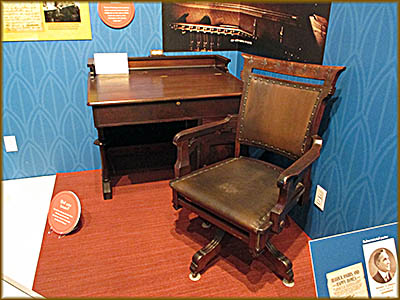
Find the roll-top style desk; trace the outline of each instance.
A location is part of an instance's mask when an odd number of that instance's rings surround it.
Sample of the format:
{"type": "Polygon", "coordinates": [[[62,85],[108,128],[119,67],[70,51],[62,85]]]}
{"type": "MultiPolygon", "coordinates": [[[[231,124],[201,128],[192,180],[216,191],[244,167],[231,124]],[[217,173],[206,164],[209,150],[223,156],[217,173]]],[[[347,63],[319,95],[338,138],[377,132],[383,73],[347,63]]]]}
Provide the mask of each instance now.
{"type": "Polygon", "coordinates": [[[128,58],[129,74],[107,75],[96,74],[93,58],[89,58],[88,63],[90,70],[88,81],[88,105],[92,107],[95,126],[98,132],[98,138],[95,143],[100,149],[102,168],[102,183],[104,199],[112,199],[112,178],[134,172],[143,178],[148,170],[159,171],[152,180],[171,178],[173,173],[173,164],[176,158],[175,148],[172,144],[173,136],[180,130],[200,124],[206,120],[213,120],[224,117],[229,114],[237,114],[242,90],[242,82],[229,73],[227,66],[231,60],[218,55],[191,55],[189,56],[166,56],[132,57],[128,58]]]}

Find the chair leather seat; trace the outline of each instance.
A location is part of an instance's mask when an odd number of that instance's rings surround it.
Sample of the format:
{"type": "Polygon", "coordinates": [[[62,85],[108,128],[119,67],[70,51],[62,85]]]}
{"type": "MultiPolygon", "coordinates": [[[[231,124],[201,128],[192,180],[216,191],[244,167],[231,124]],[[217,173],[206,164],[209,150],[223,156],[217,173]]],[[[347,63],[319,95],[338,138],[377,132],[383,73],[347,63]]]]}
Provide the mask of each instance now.
{"type": "Polygon", "coordinates": [[[211,211],[218,216],[223,216],[235,225],[251,231],[257,231],[265,222],[269,221],[269,213],[276,203],[279,196],[279,189],[275,183],[282,169],[261,161],[246,157],[239,157],[227,159],[218,163],[196,171],[170,182],[171,187],[190,201],[201,207],[211,211]]]}

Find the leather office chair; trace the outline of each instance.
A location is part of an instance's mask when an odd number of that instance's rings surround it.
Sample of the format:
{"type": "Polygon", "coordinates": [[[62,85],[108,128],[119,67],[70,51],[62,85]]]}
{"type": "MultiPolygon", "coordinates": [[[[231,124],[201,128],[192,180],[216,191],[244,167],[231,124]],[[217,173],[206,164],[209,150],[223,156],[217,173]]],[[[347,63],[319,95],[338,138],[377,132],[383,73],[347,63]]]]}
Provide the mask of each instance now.
{"type": "Polygon", "coordinates": [[[283,61],[244,54],[244,66],[241,74],[244,85],[239,114],[235,116],[227,116],[224,120],[209,123],[182,131],[175,136],[174,143],[178,148],[178,157],[175,166],[175,179],[170,182],[173,193],[173,205],[176,210],[183,207],[195,213],[208,223],[215,225],[215,236],[209,244],[194,254],[190,268],[190,278],[196,280],[211,260],[217,256],[221,246],[221,241],[227,233],[247,243],[249,250],[253,257],[265,255],[268,267],[288,286],[294,284],[292,263],[269,242],[271,235],[280,233],[287,223],[287,214],[296,205],[308,200],[311,184],[310,179],[311,165],[319,156],[323,140],[317,135],[325,107],[330,97],[334,94],[336,81],[345,67],[325,66],[283,61]],[[249,146],[261,148],[288,159],[289,163],[288,167],[247,156],[249,146]],[[227,144],[234,141],[234,156],[214,163],[210,145],[227,144]],[[316,79],[320,84],[303,83],[292,80],[293,76],[316,79]],[[269,72],[292,76],[287,79],[279,79],[255,70],[263,70],[269,72]]]}

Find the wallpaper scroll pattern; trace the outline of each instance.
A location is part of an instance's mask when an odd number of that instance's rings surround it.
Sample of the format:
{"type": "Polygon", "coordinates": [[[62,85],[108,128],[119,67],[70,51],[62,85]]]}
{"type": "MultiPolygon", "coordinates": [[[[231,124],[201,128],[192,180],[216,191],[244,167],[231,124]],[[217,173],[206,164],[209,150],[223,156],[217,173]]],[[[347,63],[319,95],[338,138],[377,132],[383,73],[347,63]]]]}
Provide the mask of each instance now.
{"type": "MultiPolygon", "coordinates": [[[[314,201],[315,187],[318,183],[328,191],[324,213],[312,205],[308,213],[307,221],[302,220],[306,232],[313,238],[330,235],[397,221],[397,40],[397,4],[350,3],[344,4],[333,3],[324,59],[324,64],[345,65],[347,69],[337,83],[339,99],[334,106],[329,127],[323,136],[325,141],[321,155],[314,169],[313,179],[314,187],[310,201],[314,201]]],[[[300,210],[295,215],[297,219],[301,220],[300,210]]]]}
{"type": "MultiPolygon", "coordinates": [[[[105,25],[97,15],[97,3],[91,1],[90,6],[91,23],[93,39],[89,41],[21,42],[3,43],[3,135],[15,135],[20,152],[10,153],[3,152],[3,179],[12,179],[84,170],[97,169],[101,167],[98,148],[92,144],[97,137],[97,132],[94,127],[91,109],[86,106],[87,96],[87,59],[97,52],[128,52],[128,56],[148,56],[151,49],[162,49],[161,3],[135,3],[135,18],[129,26],[119,30],[112,29],[105,25]]],[[[233,73],[237,68],[235,63],[237,52],[214,52],[229,57],[233,62],[228,66],[233,73]]],[[[168,55],[187,54],[189,53],[172,53],[168,55]]]]}
{"type": "MultiPolygon", "coordinates": [[[[397,3],[376,3],[332,3],[324,60],[324,64],[344,65],[348,68],[338,81],[337,90],[338,99],[333,108],[330,126],[323,136],[325,141],[321,156],[314,168],[311,203],[313,199],[316,183],[329,190],[324,213],[320,211],[312,204],[308,210],[296,210],[292,215],[312,238],[320,237],[391,222],[397,220],[397,3]]],[[[101,166],[98,148],[92,142],[98,137],[93,122],[91,109],[87,106],[87,59],[97,52],[128,52],[128,56],[147,56],[151,49],[162,49],[161,3],[135,3],[136,14],[132,23],[124,29],[115,30],[104,25],[97,15],[97,3],[91,1],[90,9],[93,40],[89,41],[73,41],[9,42],[3,43],[2,109],[3,135],[16,135],[19,152],[6,153],[3,147],[3,180],[85,170],[97,169],[101,166]]],[[[230,70],[238,77],[241,68],[241,58],[238,52],[218,52],[231,59],[230,70]]]]}
{"type": "Polygon", "coordinates": [[[150,49],[161,49],[161,3],[136,4],[136,17],[131,25],[121,30],[114,30],[106,26],[97,15],[97,3],[91,2],[90,6],[91,22],[93,37],[91,41],[26,42],[3,43],[3,135],[15,135],[20,152],[10,153],[3,152],[3,179],[10,179],[100,168],[99,150],[92,144],[97,136],[90,108],[86,105],[87,97],[87,60],[95,52],[127,52],[131,56],[149,55],[150,49]]]}

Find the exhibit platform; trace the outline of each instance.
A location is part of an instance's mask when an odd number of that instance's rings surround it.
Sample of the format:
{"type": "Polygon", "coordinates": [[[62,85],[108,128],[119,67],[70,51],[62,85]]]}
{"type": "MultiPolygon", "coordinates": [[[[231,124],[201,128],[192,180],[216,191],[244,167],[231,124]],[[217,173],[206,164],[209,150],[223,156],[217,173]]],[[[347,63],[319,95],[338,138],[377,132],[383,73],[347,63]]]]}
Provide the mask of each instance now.
{"type": "MultiPolygon", "coordinates": [[[[172,194],[167,180],[134,184],[123,178],[114,186],[114,195],[112,200],[104,200],[102,194],[101,170],[57,174],[52,196],[61,191],[68,190],[72,191],[80,198],[82,209],[81,220],[76,231],[61,237],[54,232],[50,232],[46,217],[51,197],[46,198],[41,214],[34,213],[41,217],[41,236],[38,240],[41,245],[40,253],[32,281],[24,281],[25,287],[44,297],[160,297],[168,296],[177,297],[315,297],[315,290],[308,244],[310,239],[294,222],[278,237],[272,239],[273,243],[292,260],[295,277],[295,286],[291,288],[285,287],[279,279],[266,267],[262,259],[253,260],[242,242],[231,239],[228,245],[230,252],[224,252],[203,275],[200,281],[194,282],[189,279],[189,267],[192,255],[206,244],[212,236],[212,229],[201,228],[201,221],[195,216],[184,211],[175,211],[171,205],[172,194]],[[298,237],[292,242],[285,238],[285,234],[298,237]]],[[[13,280],[22,280],[15,274],[13,280]]],[[[25,274],[24,266],[18,270],[25,274]]],[[[17,233],[21,239],[25,233],[17,233]]]]}
{"type": "Polygon", "coordinates": [[[47,220],[47,214],[53,191],[56,175],[45,176],[2,181],[2,289],[1,298],[20,298],[41,297],[32,290],[38,259],[41,247],[43,234],[47,220]]]}

